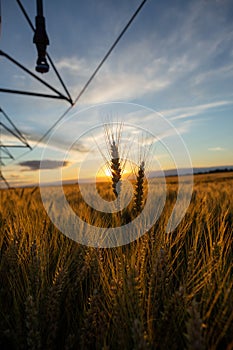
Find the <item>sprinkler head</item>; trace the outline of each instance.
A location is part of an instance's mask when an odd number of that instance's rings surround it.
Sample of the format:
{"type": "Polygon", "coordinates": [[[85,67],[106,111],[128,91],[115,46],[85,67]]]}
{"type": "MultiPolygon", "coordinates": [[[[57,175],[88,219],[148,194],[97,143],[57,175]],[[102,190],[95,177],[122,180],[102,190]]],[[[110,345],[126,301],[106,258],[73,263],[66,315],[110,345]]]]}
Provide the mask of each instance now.
{"type": "Polygon", "coordinates": [[[47,73],[49,70],[49,66],[45,57],[38,57],[37,61],[36,68],[35,68],[37,72],[42,73],[47,73]]]}

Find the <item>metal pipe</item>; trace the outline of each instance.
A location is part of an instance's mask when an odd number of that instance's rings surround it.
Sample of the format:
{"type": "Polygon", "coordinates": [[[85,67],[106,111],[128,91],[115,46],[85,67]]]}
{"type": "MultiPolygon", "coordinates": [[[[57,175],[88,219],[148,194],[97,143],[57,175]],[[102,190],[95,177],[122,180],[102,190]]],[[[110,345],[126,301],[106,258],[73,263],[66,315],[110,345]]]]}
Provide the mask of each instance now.
{"type": "MultiPolygon", "coordinates": [[[[44,85],[54,92],[59,95],[61,99],[64,99],[70,102],[70,100],[56,89],[33,73],[24,66],[18,62],[10,56],[1,50],[0,49],[0,54],[8,59],[13,63],[19,67],[33,77],[39,81],[44,85]]],[[[6,89],[0,89],[0,91],[5,92],[9,92],[12,90],[6,89]]],[[[39,96],[39,94],[29,93],[25,93],[28,95],[32,95],[39,96]]],[[[53,98],[60,98],[57,96],[53,98]]],[[[53,95],[49,96],[50,97],[53,95]]],[[[14,91],[16,91],[15,89],[14,91]]],[[[46,97],[45,95],[44,97],[46,97]]],[[[48,95],[47,96],[48,98],[48,95]]]]}
{"type": "Polygon", "coordinates": [[[0,111],[8,121],[11,125],[17,132],[24,141],[27,142],[25,137],[24,136],[12,121],[8,116],[3,110],[0,106],[0,111]]]}
{"type": "Polygon", "coordinates": [[[0,88],[0,92],[10,93],[24,95],[39,97],[49,98],[56,99],[65,100],[71,103],[69,99],[66,97],[62,95],[55,95],[39,93],[36,93],[28,91],[15,90],[11,89],[0,88]]]}
{"type": "Polygon", "coordinates": [[[27,147],[28,148],[32,148],[28,145],[5,145],[2,147],[13,148],[26,148],[27,147]]]}
{"type": "MultiPolygon", "coordinates": [[[[58,71],[55,66],[55,65],[52,60],[51,56],[46,52],[47,57],[58,78],[63,87],[66,92],[69,99],[69,103],[70,102],[72,106],[73,104],[73,102],[70,94],[58,71]]],[[[35,28],[30,19],[27,13],[20,0],[16,0],[27,21],[32,30],[35,32],[35,28]]]]}
{"type": "Polygon", "coordinates": [[[37,16],[43,16],[43,5],[42,0],[37,0],[37,16]]]}
{"type": "Polygon", "coordinates": [[[0,126],[2,125],[5,130],[6,130],[11,134],[14,136],[23,143],[27,146],[28,144],[27,142],[22,139],[22,138],[9,128],[4,123],[0,122],[0,126]]]}

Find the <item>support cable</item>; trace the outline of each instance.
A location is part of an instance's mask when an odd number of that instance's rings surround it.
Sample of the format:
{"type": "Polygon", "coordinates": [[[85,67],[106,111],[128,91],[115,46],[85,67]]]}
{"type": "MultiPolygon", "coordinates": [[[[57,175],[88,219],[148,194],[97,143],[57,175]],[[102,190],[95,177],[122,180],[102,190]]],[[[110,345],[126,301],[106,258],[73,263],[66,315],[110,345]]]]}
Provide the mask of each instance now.
{"type": "MultiPolygon", "coordinates": [[[[1,151],[7,155],[8,157],[4,159],[10,159],[8,158],[13,159],[14,159],[13,155],[12,155],[8,149],[7,149],[5,145],[0,144],[1,150],[1,151]]],[[[0,158],[3,159],[3,157],[0,158]]]]}
{"type": "Polygon", "coordinates": [[[4,111],[0,106],[0,111],[11,125],[14,128],[21,138],[23,140],[27,143],[27,141],[23,134],[20,131],[13,122],[10,118],[4,111]]]}
{"type": "MultiPolygon", "coordinates": [[[[8,149],[9,148],[23,148],[27,147],[31,150],[32,150],[31,146],[28,143],[25,137],[16,126],[12,121],[8,115],[4,112],[2,108],[0,108],[0,114],[4,116],[6,120],[10,125],[13,129],[13,130],[8,126],[4,123],[2,121],[0,117],[0,165],[3,166],[5,165],[3,161],[4,160],[9,159],[13,160],[15,159],[11,153],[8,149]],[[3,128],[14,137],[22,143],[23,144],[6,144],[2,143],[2,128],[3,128]]],[[[1,171],[0,176],[0,180],[5,182],[8,188],[8,184],[1,171]]]]}
{"type": "Polygon", "coordinates": [[[3,175],[1,169],[0,171],[0,180],[4,182],[6,185],[9,190],[11,188],[9,184],[3,175]]]}

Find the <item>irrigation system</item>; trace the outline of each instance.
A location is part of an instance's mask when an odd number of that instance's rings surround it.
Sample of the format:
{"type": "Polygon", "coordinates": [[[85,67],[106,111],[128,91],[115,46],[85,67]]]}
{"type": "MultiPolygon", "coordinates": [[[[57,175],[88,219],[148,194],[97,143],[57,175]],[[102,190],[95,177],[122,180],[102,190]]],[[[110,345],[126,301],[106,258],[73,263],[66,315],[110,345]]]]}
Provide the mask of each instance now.
{"type": "MultiPolygon", "coordinates": [[[[21,0],[15,0],[25,19],[33,33],[33,41],[37,50],[37,57],[35,67],[35,72],[31,72],[23,63],[18,61],[16,58],[11,56],[6,52],[0,49],[0,56],[7,60],[48,89],[48,93],[43,93],[27,90],[19,90],[0,87],[0,93],[13,94],[31,96],[42,98],[46,98],[62,100],[69,103],[68,107],[65,111],[47,131],[42,136],[32,148],[25,136],[13,122],[11,118],[4,109],[0,105],[0,166],[8,165],[10,161],[15,161],[34,149],[45,139],[56,126],[68,113],[79,100],[93,80],[101,68],[130,26],[145,4],[147,0],[143,0],[130,18],[106,53],[82,88],[77,97],[73,99],[55,64],[47,50],[50,42],[46,29],[46,24],[43,7],[43,0],[36,0],[36,7],[35,24],[34,26],[21,0]],[[57,77],[60,84],[61,91],[56,88],[43,79],[38,74],[46,74],[51,68],[57,77]],[[27,150],[20,156],[14,157],[13,152],[13,148],[24,148],[27,150]],[[10,141],[6,142],[6,135],[10,135],[10,141]],[[3,134],[5,142],[1,142],[3,134]]],[[[5,176],[4,176],[0,167],[0,183],[3,182],[7,188],[11,187],[5,176]]],[[[2,22],[1,13],[1,0],[0,1],[0,36],[1,34],[1,26],[2,22]]]]}

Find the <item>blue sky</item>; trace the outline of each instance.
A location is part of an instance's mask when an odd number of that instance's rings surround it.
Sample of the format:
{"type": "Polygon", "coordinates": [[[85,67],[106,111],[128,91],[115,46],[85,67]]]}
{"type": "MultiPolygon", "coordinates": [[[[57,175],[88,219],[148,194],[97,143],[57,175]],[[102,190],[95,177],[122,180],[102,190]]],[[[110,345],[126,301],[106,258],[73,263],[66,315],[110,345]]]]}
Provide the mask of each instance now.
{"type": "MultiPolygon", "coordinates": [[[[97,104],[113,102],[135,103],[157,111],[170,121],[182,136],[190,153],[193,166],[216,166],[233,164],[233,143],[232,139],[233,121],[233,4],[231,0],[181,1],[162,1],[148,0],[140,13],[100,71],[79,102],[69,114],[74,116],[72,120],[67,116],[66,137],[69,143],[69,124],[71,135],[73,130],[73,123],[80,110],[97,104]]],[[[44,1],[44,11],[50,44],[48,51],[52,57],[71,94],[75,98],[99,62],[139,4],[136,0],[104,1],[48,1],[44,1]]],[[[30,144],[34,144],[68,107],[68,102],[5,94],[1,93],[1,106],[28,138],[30,144]]],[[[0,48],[34,71],[36,56],[36,49],[32,42],[33,35],[15,1],[2,0],[2,28],[0,48]]],[[[1,68],[0,83],[1,87],[47,92],[47,90],[5,59],[1,58],[0,62],[1,68]]],[[[32,183],[37,181],[37,172],[33,169],[23,167],[20,163],[40,160],[42,143],[40,146],[17,161],[6,166],[2,170],[11,183],[32,183]]],[[[22,2],[34,23],[36,1],[23,0],[22,2]]],[[[41,77],[59,89],[60,85],[51,69],[48,74],[41,77]]],[[[156,130],[155,119],[146,119],[141,124],[146,128],[156,130]]],[[[77,129],[85,130],[85,119],[81,113],[76,122],[77,129]]],[[[57,148],[64,137],[61,131],[57,136],[57,148]]],[[[14,150],[13,154],[17,156],[22,154],[24,150],[14,150]]],[[[55,157],[51,150],[51,160],[55,157]]],[[[111,112],[115,113],[113,106],[111,112]]]]}

